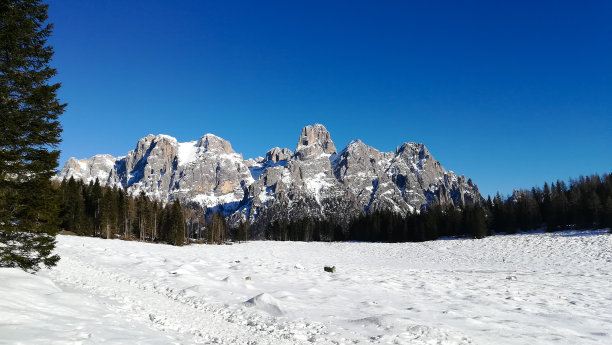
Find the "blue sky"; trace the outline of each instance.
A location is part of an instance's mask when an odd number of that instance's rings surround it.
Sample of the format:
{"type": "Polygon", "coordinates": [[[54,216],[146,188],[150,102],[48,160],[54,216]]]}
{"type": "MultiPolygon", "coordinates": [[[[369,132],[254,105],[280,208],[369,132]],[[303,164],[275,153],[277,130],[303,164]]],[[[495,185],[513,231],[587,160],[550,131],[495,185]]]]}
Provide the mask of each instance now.
{"type": "Polygon", "coordinates": [[[62,87],[58,96],[69,105],[61,119],[63,127],[61,165],[70,157],[85,158],[100,153],[123,155],[134,148],[138,139],[149,134],[167,133],[183,141],[195,140],[207,132],[226,138],[246,158],[262,155],[274,145],[294,149],[302,126],[315,123],[325,124],[339,150],[356,138],[380,150],[391,151],[404,142],[423,142],[444,167],[472,178],[484,195],[542,184],[546,181],[612,171],[612,2],[608,1],[388,1],[178,1],[88,1],[64,0],[51,2],[49,14],[56,27],[50,43],[55,49],[54,62],[62,87]]]}

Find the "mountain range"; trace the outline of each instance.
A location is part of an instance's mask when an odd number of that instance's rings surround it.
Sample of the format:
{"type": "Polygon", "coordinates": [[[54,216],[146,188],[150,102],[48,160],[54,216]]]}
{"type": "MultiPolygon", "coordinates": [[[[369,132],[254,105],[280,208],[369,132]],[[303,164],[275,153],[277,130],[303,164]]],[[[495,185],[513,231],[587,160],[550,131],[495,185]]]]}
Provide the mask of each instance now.
{"type": "Polygon", "coordinates": [[[222,212],[233,225],[246,220],[257,226],[275,220],[299,219],[304,217],[329,218],[345,223],[353,217],[378,210],[387,210],[403,214],[426,209],[435,203],[458,206],[481,202],[482,197],[472,180],[443,168],[423,144],[408,142],[401,145],[393,152],[382,152],[357,140],[351,142],[342,150],[338,152],[327,129],[321,123],[302,128],[295,151],[277,147],[271,149],[262,157],[246,160],[232,149],[230,142],[212,134],[206,134],[196,141],[180,142],[168,135],[149,135],[139,140],[135,148],[120,158],[104,154],[87,159],[70,158],[57,176],[58,180],[73,178],[89,182],[97,180],[104,186],[123,188],[132,195],[144,194],[151,198],[165,202],[177,199],[183,203],[212,212],[222,212]]]}

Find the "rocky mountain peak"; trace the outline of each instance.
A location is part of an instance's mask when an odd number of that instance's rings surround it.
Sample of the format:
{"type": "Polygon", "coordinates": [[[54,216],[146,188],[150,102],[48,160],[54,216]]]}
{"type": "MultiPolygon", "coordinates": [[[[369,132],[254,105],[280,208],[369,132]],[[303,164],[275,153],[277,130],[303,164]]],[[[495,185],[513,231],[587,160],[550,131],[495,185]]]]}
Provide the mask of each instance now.
{"type": "Polygon", "coordinates": [[[293,156],[293,152],[290,150],[286,148],[274,147],[267,152],[265,158],[264,162],[271,162],[276,163],[279,161],[288,160],[293,156]]]}
{"type": "Polygon", "coordinates": [[[230,154],[235,153],[231,146],[230,142],[215,135],[211,134],[206,134],[201,137],[198,143],[198,146],[201,147],[203,152],[211,152],[225,154],[230,154]]]}
{"type": "Polygon", "coordinates": [[[406,142],[400,146],[397,150],[396,154],[402,156],[404,155],[409,156],[417,156],[421,159],[425,159],[431,156],[429,151],[423,143],[406,142]]]}
{"type": "Polygon", "coordinates": [[[359,139],[351,141],[348,145],[347,145],[345,149],[340,152],[340,154],[342,154],[350,152],[363,150],[368,148],[370,146],[368,146],[363,142],[359,139]]]}
{"type": "Polygon", "coordinates": [[[296,158],[301,159],[305,159],[314,156],[319,156],[322,154],[327,154],[329,155],[337,153],[336,148],[327,129],[322,124],[316,124],[313,126],[309,125],[303,128],[297,145],[296,154],[296,158]]]}
{"type": "Polygon", "coordinates": [[[303,128],[298,143],[297,148],[299,149],[304,146],[316,145],[320,145],[323,149],[326,154],[332,154],[337,152],[336,148],[327,129],[323,125],[319,124],[315,124],[313,127],[309,125],[303,128]]]}
{"type": "Polygon", "coordinates": [[[296,151],[278,147],[273,148],[263,157],[247,160],[233,150],[230,142],[212,134],[206,134],[196,141],[178,143],[175,138],[165,135],[149,135],[139,140],[135,148],[122,157],[100,155],[84,160],[70,159],[56,179],[74,178],[89,182],[99,180],[102,185],[125,188],[129,194],[138,195],[143,192],[149,197],[164,201],[178,199],[186,203],[198,204],[204,209],[223,213],[234,226],[245,219],[252,223],[254,233],[261,231],[269,221],[299,219],[305,217],[329,217],[346,224],[351,217],[378,210],[388,210],[403,214],[420,210],[437,203],[459,206],[483,201],[476,186],[471,180],[444,169],[422,143],[404,143],[393,152],[382,152],[357,140],[353,141],[338,154],[329,132],[322,124],[302,128],[296,151]]]}

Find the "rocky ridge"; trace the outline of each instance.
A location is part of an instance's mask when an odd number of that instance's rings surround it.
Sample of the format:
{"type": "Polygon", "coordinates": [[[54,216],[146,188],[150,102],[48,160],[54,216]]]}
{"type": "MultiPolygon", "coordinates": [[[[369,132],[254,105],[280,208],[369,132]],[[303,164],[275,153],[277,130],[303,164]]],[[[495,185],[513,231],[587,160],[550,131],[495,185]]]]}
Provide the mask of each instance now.
{"type": "Polygon", "coordinates": [[[264,157],[246,160],[232,149],[230,142],[211,134],[206,134],[196,141],[180,143],[174,138],[166,135],[150,135],[138,141],[136,148],[123,157],[113,157],[109,155],[97,155],[89,159],[70,159],[57,176],[58,180],[73,178],[89,182],[98,179],[101,185],[123,187],[132,195],[143,193],[161,201],[180,200],[214,212],[223,212],[233,224],[247,219],[256,225],[279,219],[286,220],[304,217],[330,217],[344,224],[352,217],[377,210],[389,210],[403,214],[427,208],[434,203],[459,205],[480,202],[482,198],[477,187],[471,180],[444,169],[422,143],[404,143],[394,152],[381,152],[359,140],[354,141],[341,151],[337,151],[330,134],[322,124],[303,127],[295,151],[277,147],[267,152],[264,157]]]}

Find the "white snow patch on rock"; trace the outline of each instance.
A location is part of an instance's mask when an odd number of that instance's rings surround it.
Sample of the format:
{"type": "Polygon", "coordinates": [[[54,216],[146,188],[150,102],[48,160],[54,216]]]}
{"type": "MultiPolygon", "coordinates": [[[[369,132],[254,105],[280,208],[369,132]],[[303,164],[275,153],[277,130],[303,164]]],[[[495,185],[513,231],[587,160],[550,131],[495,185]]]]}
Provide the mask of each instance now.
{"type": "Polygon", "coordinates": [[[198,143],[197,141],[191,141],[189,142],[179,143],[178,156],[178,162],[179,166],[185,165],[189,163],[193,162],[197,159],[198,143]]]}

